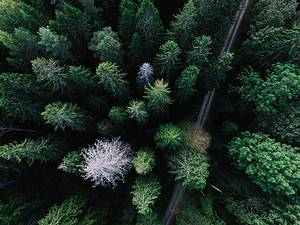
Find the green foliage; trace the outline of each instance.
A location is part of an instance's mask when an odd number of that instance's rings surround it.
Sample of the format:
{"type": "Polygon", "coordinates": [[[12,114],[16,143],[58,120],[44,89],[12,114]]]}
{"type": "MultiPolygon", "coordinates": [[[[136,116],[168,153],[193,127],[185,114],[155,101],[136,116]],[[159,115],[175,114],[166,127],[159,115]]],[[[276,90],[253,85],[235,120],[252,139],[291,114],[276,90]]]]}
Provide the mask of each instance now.
{"type": "Polygon", "coordinates": [[[38,95],[37,91],[39,90],[36,86],[35,82],[35,78],[29,74],[7,73],[0,73],[0,109],[8,116],[16,120],[23,122],[30,121],[41,122],[41,117],[40,113],[42,109],[41,105],[38,102],[38,95]],[[33,101],[36,100],[36,102],[33,101]]]}
{"type": "Polygon", "coordinates": [[[24,69],[28,70],[30,66],[30,61],[37,57],[37,56],[41,55],[42,51],[41,47],[38,44],[38,40],[37,36],[32,33],[28,30],[24,28],[21,27],[14,30],[13,34],[3,31],[0,30],[0,43],[2,43],[5,47],[9,49],[9,55],[7,58],[7,60],[10,64],[19,69],[24,69]]]}
{"type": "Polygon", "coordinates": [[[56,34],[56,32],[51,31],[48,26],[47,27],[43,27],[39,28],[39,32],[38,32],[40,39],[39,44],[45,48],[46,52],[50,54],[52,57],[60,59],[65,61],[73,59],[74,57],[70,51],[71,44],[70,44],[65,36],[56,34]]]}
{"type": "Polygon", "coordinates": [[[258,28],[264,28],[268,26],[273,27],[278,27],[286,25],[286,23],[290,21],[292,18],[296,16],[298,4],[296,0],[259,0],[255,5],[255,27],[258,28]]]}
{"type": "Polygon", "coordinates": [[[92,212],[86,215],[81,222],[80,225],[105,225],[107,224],[107,220],[106,215],[107,217],[107,212],[105,210],[98,208],[93,210],[92,211],[92,212]]]}
{"type": "Polygon", "coordinates": [[[228,146],[229,153],[235,160],[238,169],[245,170],[245,172],[253,182],[260,186],[263,191],[270,193],[279,194],[287,196],[298,194],[300,189],[299,183],[300,175],[299,173],[300,169],[300,155],[297,153],[298,149],[275,141],[265,134],[257,133],[243,132],[240,137],[235,137],[228,146]]]}
{"type": "Polygon", "coordinates": [[[62,142],[54,139],[54,137],[43,137],[35,139],[26,139],[19,143],[15,142],[0,146],[0,158],[14,162],[21,163],[30,166],[34,163],[45,163],[49,161],[53,161],[59,159],[62,153],[62,142]]]}
{"type": "Polygon", "coordinates": [[[170,169],[170,173],[175,175],[175,180],[180,181],[185,188],[192,190],[198,190],[202,191],[206,185],[206,180],[209,175],[209,167],[208,158],[205,153],[188,148],[184,148],[169,157],[169,162],[168,162],[170,169]]]}
{"type": "Polygon", "coordinates": [[[159,129],[155,135],[154,139],[157,147],[161,149],[164,149],[177,150],[181,148],[183,143],[183,130],[174,125],[170,124],[163,124],[161,125],[160,125],[159,129]]]}
{"type": "Polygon", "coordinates": [[[119,70],[118,66],[116,64],[108,62],[100,63],[96,70],[96,77],[98,82],[103,88],[106,91],[113,96],[118,98],[121,99],[125,97],[126,99],[126,96],[129,92],[128,86],[128,82],[125,78],[125,73],[119,70]]]}
{"type": "Polygon", "coordinates": [[[107,137],[113,135],[116,130],[114,126],[110,121],[111,120],[105,119],[97,123],[97,130],[100,135],[107,137]]]}
{"type": "Polygon", "coordinates": [[[3,225],[25,225],[25,218],[34,212],[38,207],[40,202],[36,200],[33,199],[31,195],[29,199],[29,197],[24,195],[11,195],[0,199],[0,224],[3,225]]]}
{"type": "Polygon", "coordinates": [[[180,56],[181,51],[176,42],[169,40],[160,47],[155,59],[155,64],[158,69],[158,71],[160,75],[168,80],[170,79],[171,74],[175,71],[178,66],[180,60],[179,56],[180,56]]]}
{"type": "Polygon", "coordinates": [[[148,118],[149,118],[149,114],[147,110],[145,102],[141,100],[133,100],[129,102],[129,105],[126,110],[130,118],[135,120],[139,123],[143,123],[147,122],[148,118]]]}
{"type": "Polygon", "coordinates": [[[161,190],[161,186],[158,180],[154,178],[149,178],[139,177],[135,182],[133,185],[131,193],[132,195],[132,203],[136,208],[139,214],[144,215],[150,214],[152,212],[152,208],[155,202],[159,196],[161,190]]]}
{"type": "Polygon", "coordinates": [[[152,171],[152,170],[155,165],[155,156],[152,150],[147,148],[141,148],[143,149],[139,149],[135,154],[133,158],[133,165],[135,169],[138,174],[144,175],[152,171]]]}
{"type": "Polygon", "coordinates": [[[274,113],[279,108],[285,106],[292,100],[296,98],[300,90],[300,71],[296,65],[292,64],[287,64],[277,63],[272,66],[271,70],[267,71],[267,75],[264,81],[260,76],[260,74],[252,71],[246,71],[237,78],[241,81],[241,85],[238,90],[242,98],[243,99],[249,102],[253,102],[255,104],[257,112],[268,113],[274,113]]]}
{"type": "Polygon", "coordinates": [[[160,80],[155,80],[154,84],[147,87],[145,87],[145,93],[146,95],[144,96],[147,101],[147,105],[151,111],[152,111],[157,114],[165,112],[170,104],[172,104],[173,100],[172,102],[170,95],[171,92],[168,86],[168,85],[169,84],[162,79],[160,80]]]}
{"type": "Polygon", "coordinates": [[[109,117],[112,122],[116,125],[119,126],[123,126],[125,124],[127,117],[127,113],[124,107],[119,106],[115,106],[111,108],[109,112],[109,117]]]}
{"type": "Polygon", "coordinates": [[[257,32],[253,32],[247,40],[243,42],[241,49],[243,56],[243,60],[256,65],[268,66],[272,64],[277,62],[281,62],[293,60],[297,57],[299,52],[300,32],[300,28],[295,25],[290,29],[286,29],[282,27],[268,27],[261,29],[257,32]]]}
{"type": "Polygon", "coordinates": [[[75,195],[63,201],[60,205],[56,205],[50,208],[47,215],[42,219],[38,221],[38,225],[77,225],[79,222],[79,218],[81,215],[83,210],[87,203],[86,199],[81,196],[77,196],[75,195]]]}
{"type": "Polygon", "coordinates": [[[67,173],[73,174],[75,175],[79,175],[80,173],[80,168],[83,157],[81,156],[80,151],[72,151],[68,153],[67,153],[64,158],[63,157],[61,164],[57,168],[67,173]]]}
{"type": "Polygon", "coordinates": [[[208,59],[211,54],[211,49],[212,41],[210,36],[208,36],[202,35],[204,36],[197,37],[193,40],[192,44],[192,48],[191,50],[187,52],[187,62],[188,64],[198,66],[196,67],[201,68],[204,64],[208,62],[208,59]]]}
{"type": "Polygon", "coordinates": [[[60,129],[64,131],[68,129],[76,131],[86,131],[87,129],[88,121],[89,119],[85,111],[81,110],[79,106],[77,104],[71,103],[54,102],[54,103],[49,104],[45,107],[45,111],[42,114],[43,117],[46,123],[54,126],[54,130],[56,130],[60,129]]]}
{"type": "Polygon", "coordinates": [[[145,215],[141,215],[138,217],[138,221],[136,225],[161,225],[163,224],[162,219],[161,219],[159,214],[156,212],[152,212],[150,213],[145,215]]]}
{"type": "Polygon", "coordinates": [[[54,92],[59,92],[63,93],[65,92],[67,87],[67,83],[66,79],[67,75],[63,67],[60,66],[58,61],[52,59],[38,58],[32,61],[32,69],[35,74],[36,74],[38,82],[44,85],[54,92]]]}
{"type": "Polygon", "coordinates": [[[185,4],[182,10],[175,16],[173,21],[171,24],[171,31],[181,48],[185,49],[189,49],[191,47],[191,43],[197,28],[197,20],[196,22],[197,11],[195,6],[194,1],[190,0],[185,3],[185,4]]]}
{"type": "Polygon", "coordinates": [[[73,45],[76,50],[81,49],[87,43],[90,33],[90,24],[88,23],[89,19],[88,15],[77,8],[69,4],[64,3],[62,10],[56,10],[55,13],[56,17],[55,20],[50,20],[49,23],[50,30],[56,32],[61,35],[65,36],[73,45]]]}
{"type": "Polygon", "coordinates": [[[181,74],[177,79],[175,83],[175,93],[176,99],[180,104],[184,103],[190,99],[195,93],[196,91],[197,79],[200,73],[200,70],[195,66],[188,66],[181,74]]]}
{"type": "Polygon", "coordinates": [[[46,17],[43,15],[37,10],[28,4],[20,0],[1,0],[0,3],[0,30],[6,31],[11,33],[17,28],[23,27],[28,29],[32,31],[36,31],[38,28],[46,23],[46,17]]]}
{"type": "Polygon", "coordinates": [[[102,31],[95,32],[92,39],[91,40],[89,47],[94,53],[94,55],[102,61],[106,61],[114,63],[121,64],[122,60],[122,55],[121,44],[119,39],[116,33],[112,31],[111,27],[106,27],[101,30],[102,31]]]}
{"type": "Polygon", "coordinates": [[[119,27],[119,32],[120,36],[124,42],[125,43],[129,43],[134,32],[135,32],[136,20],[136,15],[137,7],[138,7],[134,0],[121,0],[120,6],[119,7],[120,15],[119,20],[119,24],[118,29],[119,27]]]}

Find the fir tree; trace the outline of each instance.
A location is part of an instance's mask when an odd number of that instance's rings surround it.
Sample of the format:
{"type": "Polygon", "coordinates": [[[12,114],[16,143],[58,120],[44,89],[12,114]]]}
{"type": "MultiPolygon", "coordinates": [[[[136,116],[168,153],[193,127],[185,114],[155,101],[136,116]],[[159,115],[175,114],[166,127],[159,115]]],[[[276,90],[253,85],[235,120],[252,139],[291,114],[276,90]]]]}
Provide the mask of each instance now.
{"type": "Polygon", "coordinates": [[[146,87],[144,86],[151,85],[153,83],[154,77],[154,71],[153,66],[149,63],[143,63],[140,67],[137,76],[137,83],[139,87],[139,88],[143,90],[146,87]]]}
{"type": "Polygon", "coordinates": [[[145,98],[147,101],[147,105],[151,111],[158,114],[166,111],[169,105],[173,102],[171,99],[170,94],[171,92],[168,86],[168,83],[165,83],[164,80],[156,80],[153,86],[146,87],[145,90],[145,98]]]}
{"type": "Polygon", "coordinates": [[[49,104],[45,107],[45,111],[42,114],[43,117],[46,123],[54,126],[54,130],[56,130],[60,129],[64,131],[68,129],[76,131],[86,131],[87,129],[88,122],[89,118],[86,112],[81,109],[80,108],[77,104],[71,103],[54,102],[54,103],[49,104]]]}
{"type": "Polygon", "coordinates": [[[155,61],[155,62],[156,67],[157,65],[158,71],[163,78],[170,79],[171,74],[175,71],[178,66],[179,62],[179,58],[181,51],[176,42],[172,41],[169,40],[159,48],[159,51],[156,56],[155,61]]]}
{"type": "Polygon", "coordinates": [[[179,128],[174,125],[170,124],[164,124],[160,125],[159,129],[155,135],[154,139],[157,147],[161,149],[164,149],[177,150],[181,148],[183,143],[183,133],[182,129],[179,128]]]}
{"type": "Polygon", "coordinates": [[[48,52],[52,57],[60,59],[64,61],[66,61],[74,59],[74,57],[70,51],[71,44],[70,44],[65,36],[56,34],[56,33],[51,31],[48,27],[41,27],[39,30],[38,35],[39,33],[40,40],[38,43],[45,48],[46,52],[48,52]]]}
{"type": "Polygon", "coordinates": [[[197,79],[200,73],[200,70],[195,66],[188,66],[181,74],[177,79],[175,85],[175,92],[176,100],[181,104],[187,101],[193,96],[196,91],[197,79]]]}
{"type": "Polygon", "coordinates": [[[129,93],[128,85],[128,81],[125,80],[125,76],[126,74],[119,70],[118,66],[113,63],[105,62],[100,64],[96,70],[96,75],[98,82],[104,89],[106,91],[115,97],[122,99],[123,98],[129,93]]]}
{"type": "Polygon", "coordinates": [[[82,154],[81,156],[80,151],[72,151],[68,153],[67,153],[63,159],[61,163],[58,167],[58,169],[71,174],[78,175],[80,174],[80,170],[83,159],[82,154]]]}
{"type": "Polygon", "coordinates": [[[146,215],[152,212],[152,208],[155,202],[159,196],[161,190],[161,186],[158,180],[154,178],[147,178],[139,177],[135,182],[132,187],[132,192],[131,190],[132,198],[132,203],[136,208],[139,214],[144,215],[146,215]]]}
{"type": "Polygon", "coordinates": [[[152,171],[154,166],[155,166],[155,156],[152,150],[147,148],[141,148],[143,149],[139,149],[135,154],[133,158],[133,165],[135,169],[138,174],[144,175],[152,171]]]}
{"type": "Polygon", "coordinates": [[[193,41],[191,50],[187,52],[187,62],[188,64],[197,66],[198,68],[202,68],[204,64],[208,62],[208,59],[211,54],[211,49],[212,41],[210,37],[208,36],[203,36],[205,35],[198,37],[196,37],[193,41]]]}
{"type": "Polygon", "coordinates": [[[122,56],[123,54],[121,48],[121,43],[116,33],[112,31],[111,27],[106,27],[101,30],[102,31],[95,32],[92,39],[91,40],[89,47],[94,53],[94,55],[102,61],[104,62],[106,61],[118,64],[122,64],[122,56]]]}
{"type": "Polygon", "coordinates": [[[141,100],[133,100],[129,102],[129,105],[126,110],[129,116],[129,118],[136,120],[139,123],[144,123],[148,120],[149,116],[149,114],[147,110],[145,102],[141,100]]]}
{"type": "Polygon", "coordinates": [[[124,125],[126,121],[127,117],[127,113],[125,108],[120,106],[115,106],[111,108],[109,112],[109,117],[112,122],[116,125],[119,126],[119,127],[124,125]]]}
{"type": "Polygon", "coordinates": [[[0,157],[6,160],[19,163],[30,166],[34,163],[45,163],[49,161],[54,161],[58,160],[61,156],[62,152],[62,142],[54,139],[54,137],[41,137],[43,138],[31,139],[26,139],[19,143],[15,142],[0,146],[0,157]]]}

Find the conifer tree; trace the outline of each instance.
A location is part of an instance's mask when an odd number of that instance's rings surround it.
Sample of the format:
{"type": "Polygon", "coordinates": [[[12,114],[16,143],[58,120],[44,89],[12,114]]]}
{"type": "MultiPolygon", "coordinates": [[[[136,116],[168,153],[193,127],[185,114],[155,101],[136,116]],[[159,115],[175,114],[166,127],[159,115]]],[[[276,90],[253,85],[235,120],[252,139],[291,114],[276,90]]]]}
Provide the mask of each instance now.
{"type": "Polygon", "coordinates": [[[92,39],[91,40],[89,47],[94,53],[94,55],[98,58],[103,62],[107,61],[112,63],[121,64],[122,60],[122,56],[123,54],[121,48],[121,43],[117,35],[118,34],[113,31],[112,31],[111,27],[106,27],[101,30],[97,32],[95,32],[92,39]]]}
{"type": "Polygon", "coordinates": [[[161,186],[159,182],[156,178],[149,178],[139,177],[135,182],[132,187],[132,192],[131,190],[132,198],[132,203],[136,208],[139,214],[144,215],[146,215],[152,212],[152,206],[153,208],[155,202],[159,196],[161,190],[161,186]]]}
{"type": "Polygon", "coordinates": [[[86,112],[81,109],[80,108],[77,104],[71,103],[53,102],[55,103],[48,104],[45,108],[44,113],[43,111],[42,115],[46,123],[54,126],[54,130],[56,130],[60,129],[64,131],[68,129],[76,131],[80,131],[82,132],[87,130],[87,126],[89,121],[89,117],[88,117],[86,112]]]}
{"type": "Polygon", "coordinates": [[[141,148],[143,149],[139,149],[135,154],[133,158],[133,165],[135,169],[138,174],[144,175],[152,171],[152,170],[155,165],[155,156],[152,150],[147,148],[141,148]]]}
{"type": "Polygon", "coordinates": [[[155,135],[154,138],[156,145],[158,148],[163,149],[178,150],[182,147],[183,143],[183,133],[182,129],[179,128],[174,125],[170,124],[164,124],[160,125],[159,129],[155,135]]]}
{"type": "Polygon", "coordinates": [[[66,61],[74,59],[73,55],[70,51],[71,44],[70,44],[65,36],[56,34],[56,32],[51,31],[48,26],[47,27],[43,27],[39,28],[39,32],[38,32],[40,39],[39,44],[44,47],[47,53],[49,53],[52,57],[66,61]]]}
{"type": "Polygon", "coordinates": [[[212,41],[210,37],[208,36],[202,35],[204,36],[197,37],[193,40],[192,47],[192,49],[191,50],[187,52],[187,60],[188,64],[197,66],[198,68],[202,68],[204,64],[208,62],[208,59],[211,54],[211,49],[212,41]]]}
{"type": "Polygon", "coordinates": [[[139,123],[144,123],[148,120],[149,116],[149,114],[147,110],[145,102],[141,100],[133,100],[129,102],[129,105],[126,110],[129,116],[129,118],[136,120],[139,123]]]}
{"type": "Polygon", "coordinates": [[[145,96],[144,96],[147,101],[147,105],[151,111],[152,111],[157,114],[165,112],[170,104],[172,104],[173,100],[172,102],[170,95],[171,92],[168,86],[168,83],[161,79],[162,80],[156,80],[153,85],[150,86],[145,88],[145,96]]]}
{"type": "Polygon", "coordinates": [[[170,79],[171,74],[175,71],[178,66],[179,62],[179,58],[181,51],[176,42],[172,41],[169,40],[160,47],[155,59],[155,64],[158,69],[158,71],[162,77],[166,79],[170,79]]]}
{"type": "Polygon", "coordinates": [[[41,164],[50,161],[55,161],[60,158],[63,151],[62,146],[62,142],[54,138],[56,137],[42,137],[35,139],[26,139],[20,143],[15,142],[0,146],[0,157],[3,159],[22,164],[23,165],[31,166],[33,163],[37,163],[41,164]]]}
{"type": "Polygon", "coordinates": [[[71,174],[78,175],[80,174],[80,170],[83,159],[82,155],[81,155],[80,151],[72,151],[68,153],[64,156],[64,157],[61,163],[58,167],[58,169],[71,174]]]}
{"type": "Polygon", "coordinates": [[[118,25],[120,37],[122,38],[124,44],[125,43],[129,43],[131,40],[131,38],[135,31],[136,21],[136,12],[138,7],[134,0],[121,0],[121,2],[119,8],[120,13],[119,22],[119,27],[118,25]]]}
{"type": "Polygon", "coordinates": [[[140,67],[137,76],[137,83],[140,89],[144,90],[145,86],[150,85],[153,83],[154,77],[154,71],[153,66],[149,63],[143,63],[140,67]]]}
{"type": "Polygon", "coordinates": [[[121,106],[115,106],[111,108],[109,112],[109,117],[112,122],[116,125],[119,126],[123,126],[125,124],[127,117],[127,113],[125,108],[121,106]]]}
{"type": "Polygon", "coordinates": [[[187,101],[193,96],[196,91],[197,79],[200,73],[200,70],[195,66],[188,66],[181,74],[177,79],[175,85],[175,92],[176,100],[181,104],[187,101]]]}
{"type": "Polygon", "coordinates": [[[178,43],[182,49],[188,49],[191,47],[191,43],[196,31],[198,23],[196,22],[197,11],[193,0],[188,0],[185,4],[182,10],[175,17],[171,24],[171,31],[175,38],[178,43]]]}
{"type": "Polygon", "coordinates": [[[108,62],[100,63],[96,70],[96,75],[98,82],[103,88],[106,91],[110,94],[120,99],[124,98],[129,92],[128,83],[129,82],[125,80],[125,76],[126,74],[119,70],[118,66],[116,64],[108,62]]]}
{"type": "Polygon", "coordinates": [[[38,58],[32,61],[32,69],[34,73],[35,73],[37,77],[37,81],[46,87],[55,92],[59,92],[63,93],[66,92],[67,86],[67,74],[64,70],[64,68],[59,65],[59,62],[52,59],[38,58]]]}

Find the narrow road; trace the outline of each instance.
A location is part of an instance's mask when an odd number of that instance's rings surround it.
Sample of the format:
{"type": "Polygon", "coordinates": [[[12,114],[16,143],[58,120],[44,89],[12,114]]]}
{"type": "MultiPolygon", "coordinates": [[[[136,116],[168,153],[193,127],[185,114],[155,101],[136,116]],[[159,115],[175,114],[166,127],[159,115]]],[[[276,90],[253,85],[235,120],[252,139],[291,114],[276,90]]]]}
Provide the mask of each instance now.
{"type": "MultiPolygon", "coordinates": [[[[238,32],[241,26],[241,24],[244,18],[246,13],[249,9],[254,0],[245,0],[241,5],[238,10],[236,14],[227,36],[223,47],[220,53],[220,56],[227,52],[231,51],[234,43],[237,37],[238,32]]],[[[184,189],[179,181],[177,182],[174,189],[171,199],[167,208],[164,216],[163,221],[165,225],[169,225],[173,224],[177,207],[184,193],[184,189]]],[[[212,103],[215,95],[216,89],[211,89],[213,90],[208,91],[203,100],[202,104],[197,120],[197,129],[202,129],[206,122],[208,118],[212,103]]]]}

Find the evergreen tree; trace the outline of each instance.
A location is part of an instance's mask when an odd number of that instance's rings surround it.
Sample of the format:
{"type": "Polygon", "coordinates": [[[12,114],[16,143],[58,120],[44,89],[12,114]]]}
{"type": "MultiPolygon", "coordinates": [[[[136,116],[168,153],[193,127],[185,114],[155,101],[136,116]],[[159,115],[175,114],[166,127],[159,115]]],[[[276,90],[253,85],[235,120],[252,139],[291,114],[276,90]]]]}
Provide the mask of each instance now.
{"type": "Polygon", "coordinates": [[[197,37],[193,40],[192,47],[192,49],[191,50],[187,52],[187,62],[188,64],[197,66],[198,68],[202,68],[204,64],[208,62],[208,59],[211,54],[211,49],[212,41],[210,37],[208,36],[202,35],[204,36],[197,37]]]}
{"type": "Polygon", "coordinates": [[[134,0],[121,0],[121,2],[119,8],[120,13],[119,22],[119,27],[118,25],[120,37],[122,38],[124,44],[125,43],[129,43],[131,39],[131,38],[135,31],[136,21],[136,12],[138,7],[134,0]]]}
{"type": "Polygon", "coordinates": [[[300,170],[300,158],[299,149],[277,142],[266,135],[261,133],[242,132],[241,137],[235,137],[228,146],[229,154],[234,158],[237,168],[241,170],[245,170],[246,173],[253,182],[260,186],[263,191],[273,194],[279,194],[287,196],[299,194],[300,186],[299,182],[300,176],[299,172],[300,170]]]}
{"type": "Polygon", "coordinates": [[[182,49],[188,49],[191,47],[191,43],[196,31],[198,23],[196,22],[197,11],[193,0],[188,0],[185,4],[183,8],[180,12],[181,13],[177,14],[171,24],[171,31],[174,36],[176,40],[179,44],[182,49]]]}
{"type": "Polygon", "coordinates": [[[139,123],[143,123],[147,122],[148,118],[149,118],[149,114],[147,110],[145,102],[141,100],[133,100],[129,102],[129,105],[126,110],[130,118],[135,120],[139,123]]]}
{"type": "Polygon", "coordinates": [[[147,105],[153,112],[158,114],[166,111],[169,105],[173,102],[171,99],[170,94],[171,92],[168,86],[168,83],[164,82],[164,80],[160,79],[162,80],[155,80],[153,86],[146,87],[145,90],[145,98],[147,101],[147,105]]]}
{"type": "Polygon", "coordinates": [[[175,93],[176,99],[180,104],[184,103],[190,99],[194,94],[196,91],[197,79],[200,73],[200,70],[195,66],[188,66],[181,74],[177,79],[175,85],[175,93]]]}
{"type": "Polygon", "coordinates": [[[128,81],[125,80],[125,76],[126,74],[119,70],[118,66],[113,63],[105,62],[100,64],[96,70],[96,75],[98,82],[103,88],[106,91],[113,96],[118,98],[121,99],[125,97],[126,99],[126,94],[130,93],[129,92],[128,85],[128,81]]]}
{"type": "Polygon", "coordinates": [[[40,40],[38,43],[45,48],[46,52],[50,54],[52,57],[60,59],[64,61],[66,61],[74,59],[74,57],[70,51],[71,44],[70,44],[65,36],[56,34],[56,33],[51,31],[48,27],[40,27],[39,30],[38,35],[39,33],[40,40]]]}
{"type": "Polygon", "coordinates": [[[13,66],[19,69],[29,70],[30,66],[30,61],[38,56],[42,55],[43,52],[41,48],[38,44],[38,37],[26,29],[21,27],[16,29],[12,34],[0,30],[0,43],[8,49],[9,49],[9,55],[6,60],[13,66]]]}
{"type": "Polygon", "coordinates": [[[157,147],[161,149],[166,149],[177,150],[181,148],[183,143],[183,131],[179,128],[174,125],[170,124],[163,124],[161,125],[160,125],[159,129],[155,135],[154,139],[157,147]]]}
{"type": "Polygon", "coordinates": [[[153,66],[149,63],[143,63],[140,67],[137,76],[137,83],[140,89],[143,90],[144,90],[145,86],[150,85],[153,83],[154,77],[154,71],[153,66]]]}
{"type": "Polygon", "coordinates": [[[38,58],[32,61],[32,69],[34,73],[35,73],[37,77],[37,81],[46,87],[55,92],[59,92],[63,93],[66,92],[67,86],[67,74],[64,70],[64,68],[59,65],[59,62],[52,59],[38,58]]]}
{"type": "Polygon", "coordinates": [[[179,58],[181,51],[177,44],[173,41],[168,40],[165,44],[164,44],[160,47],[159,51],[156,56],[155,60],[155,64],[157,67],[160,74],[163,78],[170,79],[171,74],[175,71],[178,66],[179,62],[179,58]]]}
{"type": "Polygon", "coordinates": [[[135,154],[133,158],[133,165],[135,169],[138,174],[144,175],[152,171],[154,166],[155,166],[155,156],[153,152],[151,149],[145,148],[140,148],[135,154]]]}
{"type": "Polygon", "coordinates": [[[60,129],[64,131],[67,129],[82,132],[87,130],[87,128],[89,117],[88,117],[86,112],[81,109],[80,108],[77,104],[71,103],[54,102],[54,103],[49,104],[45,107],[45,111],[42,114],[43,117],[46,123],[54,126],[54,130],[56,130],[60,129]]]}
{"type": "Polygon", "coordinates": [[[80,170],[83,158],[79,151],[72,151],[68,153],[67,153],[63,159],[61,163],[58,167],[58,169],[71,174],[78,175],[80,174],[80,170]]]}
{"type": "Polygon", "coordinates": [[[111,108],[109,112],[109,117],[112,122],[116,125],[119,126],[123,126],[125,124],[127,117],[127,113],[125,108],[121,106],[115,106],[111,108]]]}
{"type": "Polygon", "coordinates": [[[0,157],[3,159],[19,163],[30,166],[34,163],[45,163],[49,161],[53,161],[59,159],[62,153],[62,142],[54,139],[54,137],[41,137],[43,138],[31,139],[26,139],[19,143],[15,142],[0,146],[0,157]]]}
{"type": "Polygon", "coordinates": [[[159,196],[161,190],[161,186],[158,180],[154,178],[149,178],[139,177],[135,182],[132,187],[132,192],[131,190],[132,198],[132,203],[136,208],[139,214],[144,215],[146,215],[152,212],[152,208],[155,202],[159,196]]]}
{"type": "Polygon", "coordinates": [[[297,98],[298,94],[300,90],[300,77],[299,79],[300,72],[299,68],[293,64],[286,64],[278,63],[273,65],[267,73],[266,79],[264,81],[260,76],[260,74],[252,71],[246,71],[237,78],[241,81],[241,85],[238,90],[242,98],[243,99],[249,102],[254,102],[257,112],[268,113],[272,113],[276,112],[279,107],[285,107],[288,103],[297,98]]]}
{"type": "Polygon", "coordinates": [[[118,64],[122,64],[122,56],[123,54],[121,48],[121,44],[119,39],[116,33],[112,31],[111,27],[106,27],[101,30],[102,31],[95,32],[92,39],[91,40],[89,47],[94,53],[94,55],[102,61],[104,62],[106,61],[118,64]]]}

